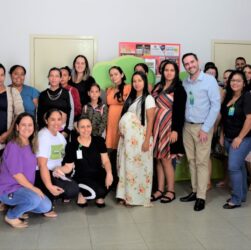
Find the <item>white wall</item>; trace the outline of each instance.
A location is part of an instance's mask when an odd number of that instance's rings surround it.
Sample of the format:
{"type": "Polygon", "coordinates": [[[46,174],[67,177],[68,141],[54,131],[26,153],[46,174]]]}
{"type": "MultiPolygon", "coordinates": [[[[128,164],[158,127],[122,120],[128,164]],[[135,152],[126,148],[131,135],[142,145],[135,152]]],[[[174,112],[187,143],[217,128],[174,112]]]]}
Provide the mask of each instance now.
{"type": "Polygon", "coordinates": [[[4,64],[8,70],[12,64],[23,64],[27,69],[27,79],[29,79],[29,65],[30,57],[29,52],[30,34],[49,35],[90,35],[98,38],[98,56],[97,61],[110,60],[118,55],[118,41],[162,42],[181,43],[182,53],[191,52],[197,53],[202,63],[211,60],[211,40],[215,39],[232,40],[251,40],[251,28],[250,24],[251,12],[251,0],[245,0],[125,0],[13,0],[1,1],[1,8],[0,21],[1,25],[0,48],[0,62],[4,64]]]}

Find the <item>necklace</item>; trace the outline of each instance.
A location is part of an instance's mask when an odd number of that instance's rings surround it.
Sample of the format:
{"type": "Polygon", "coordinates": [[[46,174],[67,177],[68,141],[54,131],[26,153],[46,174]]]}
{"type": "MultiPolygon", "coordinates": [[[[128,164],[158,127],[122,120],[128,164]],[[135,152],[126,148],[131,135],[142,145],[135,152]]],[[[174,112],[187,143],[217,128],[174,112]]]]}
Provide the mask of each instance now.
{"type": "Polygon", "coordinates": [[[54,101],[59,99],[62,93],[63,89],[62,89],[59,91],[60,92],[55,95],[51,95],[49,92],[49,90],[47,90],[47,94],[50,100],[54,101]]]}

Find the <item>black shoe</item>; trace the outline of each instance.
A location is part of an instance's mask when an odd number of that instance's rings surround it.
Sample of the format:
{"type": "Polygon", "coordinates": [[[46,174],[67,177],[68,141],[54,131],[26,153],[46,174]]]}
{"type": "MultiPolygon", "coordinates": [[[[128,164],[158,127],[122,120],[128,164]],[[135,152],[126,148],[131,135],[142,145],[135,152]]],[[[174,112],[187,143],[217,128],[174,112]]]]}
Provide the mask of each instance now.
{"type": "Polygon", "coordinates": [[[205,200],[203,199],[197,198],[194,206],[194,211],[200,211],[204,209],[205,207],[205,200]]]}
{"type": "Polygon", "coordinates": [[[190,194],[184,197],[181,197],[180,200],[182,202],[186,202],[195,201],[196,199],[196,193],[195,192],[191,192],[190,194]]]}
{"type": "Polygon", "coordinates": [[[78,206],[82,208],[84,208],[88,206],[88,203],[86,202],[84,203],[77,203],[78,206]]]}
{"type": "Polygon", "coordinates": [[[232,205],[228,203],[227,203],[223,205],[223,208],[226,209],[232,209],[237,208],[242,206],[240,205],[232,205]]]}
{"type": "Polygon", "coordinates": [[[103,208],[107,205],[104,203],[99,203],[95,202],[96,206],[99,208],[103,208]]]}

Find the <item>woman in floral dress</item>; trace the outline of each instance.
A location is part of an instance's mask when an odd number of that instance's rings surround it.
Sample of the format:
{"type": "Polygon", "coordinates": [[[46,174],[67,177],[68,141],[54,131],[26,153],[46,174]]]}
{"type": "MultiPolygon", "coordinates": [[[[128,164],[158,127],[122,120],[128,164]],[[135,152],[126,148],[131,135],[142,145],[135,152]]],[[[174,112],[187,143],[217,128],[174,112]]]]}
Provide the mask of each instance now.
{"type": "Polygon", "coordinates": [[[124,105],[121,118],[119,124],[120,138],[118,148],[118,152],[117,161],[119,181],[117,188],[117,192],[116,197],[122,200],[127,205],[142,205],[147,206],[150,202],[152,184],[153,162],[153,157],[152,132],[155,109],[155,102],[153,97],[148,92],[148,84],[146,75],[142,72],[135,72],[132,77],[132,89],[124,105]]]}

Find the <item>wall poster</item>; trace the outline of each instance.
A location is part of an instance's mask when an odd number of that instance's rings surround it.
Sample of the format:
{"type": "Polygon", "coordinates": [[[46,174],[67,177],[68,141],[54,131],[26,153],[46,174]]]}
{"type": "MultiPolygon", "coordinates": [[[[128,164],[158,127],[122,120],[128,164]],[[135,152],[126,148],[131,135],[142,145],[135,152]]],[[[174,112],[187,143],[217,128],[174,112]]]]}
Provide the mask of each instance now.
{"type": "Polygon", "coordinates": [[[160,64],[162,60],[168,59],[176,62],[180,68],[180,44],[162,43],[155,43],[133,42],[120,42],[119,45],[119,54],[120,56],[125,55],[131,55],[143,58],[150,69],[152,69],[154,73],[155,73],[157,77],[161,77],[159,75],[158,69],[160,64]]]}

